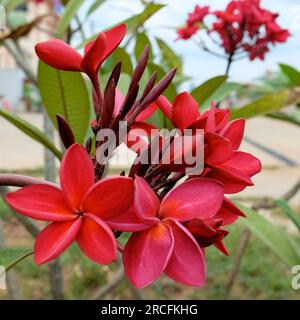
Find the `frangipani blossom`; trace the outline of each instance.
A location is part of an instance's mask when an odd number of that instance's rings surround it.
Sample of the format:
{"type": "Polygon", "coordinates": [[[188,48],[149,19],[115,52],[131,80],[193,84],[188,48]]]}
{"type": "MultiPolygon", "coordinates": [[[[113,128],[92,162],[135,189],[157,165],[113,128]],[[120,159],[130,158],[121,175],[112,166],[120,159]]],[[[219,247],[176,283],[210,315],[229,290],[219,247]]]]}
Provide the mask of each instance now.
{"type": "Polygon", "coordinates": [[[36,238],[34,249],[35,260],[37,264],[42,264],[59,256],[73,241],[77,243],[86,256],[97,263],[108,264],[116,259],[117,247],[114,235],[108,225],[109,220],[116,218],[129,208],[133,199],[133,180],[126,177],[113,177],[103,179],[95,183],[94,167],[88,153],[82,146],[75,144],[68,149],[62,161],[60,172],[61,188],[44,184],[28,186],[6,195],[6,200],[11,207],[21,214],[34,219],[51,222],[36,238]]]}
{"type": "Polygon", "coordinates": [[[230,109],[216,109],[213,102],[211,109],[200,115],[198,104],[189,93],[184,92],[176,96],[172,105],[166,98],[162,96],[156,101],[160,108],[169,119],[173,122],[174,126],[178,128],[182,131],[185,129],[203,129],[205,134],[204,136],[205,144],[205,169],[202,174],[202,176],[215,179],[223,183],[225,193],[236,193],[253,184],[251,177],[261,171],[261,162],[255,157],[247,152],[238,151],[244,134],[245,120],[241,119],[230,121],[230,109]]]}
{"type": "Polygon", "coordinates": [[[37,44],[35,48],[36,53],[41,60],[50,66],[56,69],[68,71],[74,71],[83,72],[88,75],[95,86],[98,84],[98,72],[105,59],[113,52],[123,39],[126,33],[126,27],[123,23],[118,26],[99,34],[95,41],[93,41],[87,44],[83,56],[70,46],[61,40],[57,39],[47,41],[37,44]]]}
{"type": "Polygon", "coordinates": [[[123,258],[125,273],[131,283],[138,288],[142,288],[152,283],[164,272],[171,278],[178,282],[192,286],[205,286],[205,260],[202,250],[191,233],[182,224],[195,218],[207,219],[213,217],[219,210],[223,201],[223,186],[216,181],[207,179],[195,179],[184,182],[170,191],[161,202],[155,193],[143,178],[136,176],[134,184],[135,188],[134,203],[132,208],[123,216],[118,217],[109,223],[111,227],[121,230],[135,231],[124,247],[123,258]]]}

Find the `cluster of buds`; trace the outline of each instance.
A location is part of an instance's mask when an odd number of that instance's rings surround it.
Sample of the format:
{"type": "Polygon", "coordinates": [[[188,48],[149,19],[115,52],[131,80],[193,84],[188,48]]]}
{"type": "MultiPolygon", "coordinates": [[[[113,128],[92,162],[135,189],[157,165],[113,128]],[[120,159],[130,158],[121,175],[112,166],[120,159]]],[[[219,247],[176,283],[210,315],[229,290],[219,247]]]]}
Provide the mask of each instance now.
{"type": "Polygon", "coordinates": [[[87,73],[93,87],[95,118],[90,124],[96,139],[89,138],[85,147],[75,143],[73,132],[68,123],[62,116],[57,116],[60,136],[66,148],[60,170],[60,186],[47,182],[37,184],[34,180],[26,186],[6,195],[7,203],[19,213],[34,219],[51,222],[36,238],[34,252],[36,264],[43,264],[59,256],[75,240],[83,253],[96,263],[109,264],[116,260],[118,250],[122,253],[125,273],[132,284],[138,288],[143,288],[157,279],[163,272],[176,281],[191,286],[205,286],[205,250],[213,245],[227,256],[228,252],[222,240],[228,233],[223,227],[233,223],[243,214],[225,194],[236,193],[253,184],[250,178],[261,170],[260,161],[252,155],[238,150],[244,134],[244,120],[230,121],[230,111],[226,109],[215,109],[214,105],[206,112],[200,115],[197,103],[188,92],[179,93],[171,104],[163,94],[176,72],[172,70],[156,84],[157,73],[153,74],[139,95],[140,80],[147,66],[149,50],[145,49],[133,73],[127,92],[124,97],[117,88],[121,70],[121,62],[115,66],[105,87],[101,90],[98,75],[100,66],[125,37],[125,25],[120,25],[99,35],[96,40],[86,46],[84,57],[60,40],[53,40],[38,44],[36,50],[38,57],[44,62],[56,69],[87,73]],[[110,144],[97,139],[106,128],[115,134],[115,149],[123,142],[138,154],[127,176],[124,171],[118,176],[104,177],[106,163],[103,158],[111,153],[110,144]],[[157,109],[161,110],[177,130],[169,139],[160,134],[149,135],[155,128],[146,121],[157,109]],[[190,171],[191,163],[184,160],[186,153],[198,151],[199,143],[203,154],[202,168],[190,171]],[[118,239],[122,232],[132,233],[124,246],[118,239]],[[120,136],[119,125],[126,122],[126,134],[120,136]],[[146,155],[154,155],[150,161],[143,161],[146,155]],[[144,129],[145,134],[141,135],[139,129],[144,129]],[[178,149],[178,142],[185,146],[178,149]],[[200,130],[202,139],[197,140],[200,130]],[[103,151],[99,157],[99,150],[103,151]]]}
{"type": "Polygon", "coordinates": [[[290,34],[288,30],[281,28],[277,22],[278,14],[262,8],[259,0],[234,0],[229,3],[224,11],[210,11],[210,7],[201,7],[197,5],[192,13],[189,13],[186,25],[177,31],[179,39],[188,40],[200,30],[205,30],[207,34],[214,42],[224,49],[225,53],[231,57],[236,56],[243,57],[248,54],[249,59],[253,60],[257,58],[263,60],[271,44],[281,43],[286,42],[290,34]],[[212,16],[214,21],[209,27],[203,20],[208,16],[212,16]],[[218,35],[221,42],[214,38],[214,34],[218,35]]]}

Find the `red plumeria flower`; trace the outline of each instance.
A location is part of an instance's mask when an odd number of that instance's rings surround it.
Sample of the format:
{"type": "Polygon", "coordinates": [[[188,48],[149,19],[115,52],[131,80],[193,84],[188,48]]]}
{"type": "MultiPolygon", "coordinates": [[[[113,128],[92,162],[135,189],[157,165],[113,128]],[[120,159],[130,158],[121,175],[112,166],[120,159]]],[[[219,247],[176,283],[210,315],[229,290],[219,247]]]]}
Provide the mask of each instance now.
{"type": "Polygon", "coordinates": [[[156,102],[165,115],[173,122],[174,126],[183,131],[186,129],[204,129],[205,157],[205,168],[202,175],[208,178],[216,179],[224,184],[225,193],[236,193],[253,184],[250,178],[254,175],[261,171],[261,162],[255,157],[247,152],[238,151],[243,138],[245,123],[245,119],[238,119],[233,121],[229,121],[230,113],[230,109],[216,109],[212,103],[212,108],[201,115],[198,109],[198,104],[189,93],[183,92],[175,97],[172,105],[165,97],[161,96],[156,102]]]}
{"type": "Polygon", "coordinates": [[[207,6],[201,7],[198,5],[196,5],[193,12],[189,13],[188,16],[187,23],[188,25],[192,25],[196,23],[202,23],[204,18],[209,14],[209,7],[207,6]]]}
{"type": "Polygon", "coordinates": [[[110,263],[116,259],[117,249],[115,238],[107,223],[121,214],[129,208],[133,199],[133,180],[126,177],[118,177],[106,178],[95,183],[94,167],[88,153],[82,146],[75,144],[68,149],[62,161],[60,173],[61,188],[45,184],[34,185],[25,187],[15,192],[7,194],[6,200],[11,207],[18,212],[31,218],[44,221],[52,221],[36,238],[34,249],[35,260],[37,264],[42,264],[59,256],[73,241],[77,243],[86,256],[97,263],[104,264],[110,263]]]}
{"type": "Polygon", "coordinates": [[[205,261],[203,253],[197,242],[190,232],[184,227],[183,223],[198,217],[207,219],[215,216],[223,201],[223,189],[221,184],[216,181],[205,179],[195,179],[184,182],[170,191],[161,202],[155,193],[143,178],[136,176],[134,184],[135,188],[134,205],[126,214],[110,222],[110,226],[119,230],[134,231],[124,248],[123,257],[125,272],[131,283],[138,288],[142,288],[152,283],[164,272],[171,278],[178,282],[192,286],[205,286],[205,261]]]}
{"type": "Polygon", "coordinates": [[[77,51],[61,40],[57,39],[44,42],[37,44],[35,48],[37,54],[40,59],[41,60],[50,66],[56,69],[68,71],[74,71],[83,72],[87,74],[95,86],[98,84],[98,72],[105,59],[113,52],[123,39],[126,33],[126,26],[122,24],[109,30],[99,34],[95,41],[90,42],[85,48],[84,56],[81,56],[77,51]]]}
{"type": "Polygon", "coordinates": [[[177,30],[177,36],[178,34],[177,40],[181,39],[185,40],[189,39],[195,34],[196,34],[199,29],[199,26],[195,25],[187,25],[177,30]]]}

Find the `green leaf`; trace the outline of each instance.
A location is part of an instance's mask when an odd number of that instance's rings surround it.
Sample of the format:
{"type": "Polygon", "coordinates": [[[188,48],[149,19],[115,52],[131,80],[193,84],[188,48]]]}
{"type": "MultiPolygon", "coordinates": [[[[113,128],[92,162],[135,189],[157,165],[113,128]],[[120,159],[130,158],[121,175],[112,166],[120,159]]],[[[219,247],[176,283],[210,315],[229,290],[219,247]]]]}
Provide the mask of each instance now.
{"type": "Polygon", "coordinates": [[[213,97],[206,100],[201,106],[201,111],[203,111],[210,107],[212,98],[215,102],[216,103],[220,102],[224,99],[232,92],[238,90],[241,86],[240,84],[232,82],[225,82],[219,86],[213,94],[213,97]]]}
{"type": "Polygon", "coordinates": [[[290,208],[287,202],[282,199],[278,199],[277,201],[276,199],[276,203],[288,217],[295,225],[298,229],[300,232],[300,217],[298,217],[294,211],[290,208]]]}
{"type": "Polygon", "coordinates": [[[296,99],[300,99],[296,97],[298,96],[293,97],[290,90],[284,90],[264,96],[238,109],[232,110],[231,115],[232,119],[241,118],[246,118],[246,119],[266,114],[277,111],[285,107],[291,103],[291,98],[296,99]]]}
{"type": "MultiPolygon", "coordinates": [[[[157,74],[157,82],[161,80],[165,75],[166,73],[159,65],[152,63],[148,63],[147,68],[150,73],[151,74],[155,72],[156,70],[157,74]]],[[[177,93],[175,85],[172,82],[164,92],[164,94],[171,102],[174,99],[177,93]]]]}
{"type": "Polygon", "coordinates": [[[127,74],[132,75],[133,68],[131,60],[129,55],[124,48],[118,47],[113,53],[106,61],[101,71],[103,74],[108,73],[110,73],[116,64],[121,61],[122,63],[122,73],[126,73],[127,74]]]}
{"type": "Polygon", "coordinates": [[[134,51],[137,62],[138,61],[146,46],[148,45],[150,49],[149,56],[149,61],[152,61],[153,59],[152,48],[150,40],[146,34],[144,33],[138,33],[136,37],[136,41],[134,51]]]}
{"type": "Polygon", "coordinates": [[[162,60],[166,62],[168,67],[171,68],[171,69],[176,67],[177,69],[177,71],[180,75],[182,72],[183,66],[181,57],[176,54],[168,45],[166,42],[159,38],[156,38],[157,43],[161,51],[162,59],[162,60]]]}
{"type": "Polygon", "coordinates": [[[106,0],[95,0],[91,5],[88,10],[87,13],[86,17],[90,16],[93,12],[99,8],[106,0]]]}
{"type": "Polygon", "coordinates": [[[51,151],[58,159],[62,159],[62,154],[41,130],[25,120],[15,114],[11,113],[8,112],[0,109],[0,116],[4,118],[34,140],[38,142],[51,151]]]}
{"type": "Polygon", "coordinates": [[[5,269],[5,271],[8,271],[13,267],[24,259],[33,254],[33,251],[28,249],[22,248],[0,248],[0,266],[3,266],[5,269]]]}
{"type": "Polygon", "coordinates": [[[38,69],[38,83],[43,103],[54,125],[57,127],[56,114],[62,114],[68,122],[74,133],[75,137],[77,143],[83,143],[86,135],[89,124],[90,106],[90,101],[87,88],[84,80],[81,74],[76,72],[70,72],[57,70],[40,61],[38,69]]]}
{"type": "Polygon", "coordinates": [[[60,19],[57,29],[56,36],[59,38],[63,38],[63,37],[71,22],[71,21],[78,11],[81,6],[83,5],[84,1],[85,0],[70,0],[67,4],[60,19]]]}
{"type": "Polygon", "coordinates": [[[268,117],[283,121],[285,121],[295,125],[300,126],[300,120],[293,116],[280,112],[275,112],[277,113],[274,113],[267,115],[268,117]]]}
{"type": "Polygon", "coordinates": [[[195,88],[191,93],[194,98],[199,104],[200,106],[204,103],[209,99],[213,100],[215,91],[227,80],[227,76],[218,76],[213,78],[212,78],[207,81],[201,85],[195,88]]]}
{"type": "Polygon", "coordinates": [[[126,24],[127,28],[127,34],[133,33],[138,30],[139,27],[141,26],[158,11],[164,7],[166,6],[163,4],[156,4],[152,2],[151,2],[147,4],[142,12],[131,17],[123,21],[122,23],[126,24]]]}
{"type": "Polygon", "coordinates": [[[247,215],[247,218],[241,220],[252,232],[256,236],[275,254],[284,262],[289,266],[300,264],[300,250],[298,250],[292,238],[284,229],[274,225],[269,221],[255,211],[251,209],[245,207],[239,204],[237,204],[240,209],[247,215]]]}
{"type": "Polygon", "coordinates": [[[279,64],[281,70],[284,74],[289,80],[293,85],[298,86],[300,85],[300,72],[296,69],[291,66],[290,66],[286,64],[279,64]]]}

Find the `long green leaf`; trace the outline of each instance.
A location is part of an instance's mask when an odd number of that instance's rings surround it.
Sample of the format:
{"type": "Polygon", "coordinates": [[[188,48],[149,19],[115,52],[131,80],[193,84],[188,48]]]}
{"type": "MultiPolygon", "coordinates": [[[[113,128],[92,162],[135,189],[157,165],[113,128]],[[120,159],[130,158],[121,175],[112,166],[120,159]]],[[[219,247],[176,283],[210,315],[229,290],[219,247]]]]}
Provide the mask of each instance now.
{"type": "Polygon", "coordinates": [[[156,37],[156,40],[161,52],[162,58],[167,64],[168,67],[171,68],[171,69],[176,67],[177,69],[177,73],[181,74],[183,68],[182,61],[181,57],[176,54],[169,46],[166,42],[161,39],[156,37]]]}
{"type": "Polygon", "coordinates": [[[102,74],[110,73],[114,67],[118,62],[122,62],[122,73],[126,73],[127,74],[132,75],[133,68],[130,56],[126,51],[125,48],[119,47],[113,53],[106,61],[105,64],[101,70],[102,74]]]}
{"type": "Polygon", "coordinates": [[[276,199],[276,203],[288,217],[295,225],[298,229],[300,232],[300,217],[298,217],[294,211],[290,208],[287,202],[282,199],[278,199],[277,201],[276,199]]]}
{"type": "MultiPolygon", "coordinates": [[[[242,87],[241,86],[240,84],[233,82],[224,82],[224,83],[220,85],[220,87],[216,89],[212,96],[215,103],[221,102],[224,99],[232,92],[237,90],[242,87]]],[[[210,107],[211,105],[211,98],[210,98],[205,101],[205,102],[201,104],[201,111],[203,111],[210,107]]]]}
{"type": "MultiPolygon", "coordinates": [[[[150,73],[151,74],[157,71],[158,79],[157,81],[161,80],[165,75],[166,73],[159,65],[152,63],[148,63],[147,68],[150,73]]],[[[172,82],[167,88],[164,93],[164,94],[171,102],[174,99],[177,93],[175,85],[172,82]]]]}
{"type": "Polygon", "coordinates": [[[219,87],[227,80],[227,76],[218,76],[213,78],[212,78],[207,81],[201,85],[192,90],[191,94],[194,98],[199,104],[200,106],[204,103],[209,99],[213,100],[214,98],[214,94],[219,87]]]}
{"type": "Polygon", "coordinates": [[[61,38],[63,37],[71,22],[71,21],[78,11],[81,6],[83,5],[84,1],[85,0],[70,0],[67,4],[62,15],[58,25],[57,28],[56,36],[59,38],[61,38]]]}
{"type": "Polygon", "coordinates": [[[126,24],[127,28],[127,34],[133,33],[158,11],[164,7],[166,6],[163,4],[156,4],[152,2],[151,2],[147,4],[142,12],[131,17],[123,21],[122,23],[126,24]]]}
{"type": "Polygon", "coordinates": [[[285,107],[291,103],[298,101],[300,97],[299,93],[288,90],[284,90],[264,96],[240,108],[232,110],[231,115],[232,119],[241,118],[250,118],[270,113],[275,112],[285,107]]]}
{"type": "Polygon", "coordinates": [[[289,234],[283,229],[279,227],[274,225],[259,214],[255,211],[238,204],[238,207],[247,215],[247,219],[240,219],[253,233],[257,237],[275,254],[284,262],[289,266],[300,264],[300,250],[298,250],[293,240],[289,234]]]}
{"type": "Polygon", "coordinates": [[[279,65],[281,70],[284,74],[289,80],[293,85],[298,86],[300,85],[300,72],[296,69],[291,66],[290,66],[286,64],[281,64],[279,65]]]}
{"type": "Polygon", "coordinates": [[[150,49],[149,56],[149,61],[151,62],[153,59],[152,46],[150,40],[147,35],[143,32],[142,33],[138,33],[136,37],[136,41],[134,51],[135,57],[137,61],[138,61],[146,46],[148,45],[150,49]]]}
{"type": "Polygon", "coordinates": [[[17,264],[29,256],[33,254],[33,251],[28,249],[22,248],[0,248],[0,266],[3,266],[5,269],[5,271],[8,271],[17,264]]]}
{"type": "Polygon", "coordinates": [[[0,110],[0,116],[2,117],[11,123],[19,129],[24,133],[33,139],[41,144],[52,152],[58,159],[62,159],[62,154],[40,129],[32,125],[32,124],[25,120],[15,114],[7,112],[3,110],[0,110]]]}
{"type": "Polygon", "coordinates": [[[95,0],[91,5],[88,10],[87,13],[86,17],[90,16],[93,12],[97,10],[102,4],[106,2],[106,0],[95,0]]]}
{"type": "Polygon", "coordinates": [[[87,88],[84,79],[80,73],[74,72],[60,71],[50,67],[44,63],[40,61],[38,69],[38,83],[43,103],[47,111],[55,126],[57,127],[56,114],[62,114],[69,123],[74,133],[77,143],[83,143],[86,135],[89,123],[90,107],[90,101],[87,88]]]}

